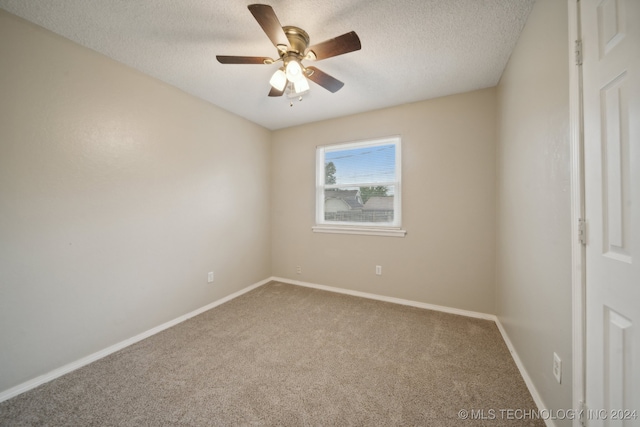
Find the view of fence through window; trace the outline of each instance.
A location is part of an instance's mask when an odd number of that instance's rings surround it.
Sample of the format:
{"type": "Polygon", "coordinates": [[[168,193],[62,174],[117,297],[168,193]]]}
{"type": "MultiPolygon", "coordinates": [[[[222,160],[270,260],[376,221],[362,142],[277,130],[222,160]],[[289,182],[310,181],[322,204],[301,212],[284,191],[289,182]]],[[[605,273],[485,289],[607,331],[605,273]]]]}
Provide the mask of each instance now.
{"type": "Polygon", "coordinates": [[[336,223],[358,223],[395,224],[396,196],[397,188],[399,183],[396,162],[397,140],[393,139],[382,142],[348,144],[325,147],[323,153],[324,174],[323,181],[323,193],[324,199],[323,216],[325,222],[336,223]]]}

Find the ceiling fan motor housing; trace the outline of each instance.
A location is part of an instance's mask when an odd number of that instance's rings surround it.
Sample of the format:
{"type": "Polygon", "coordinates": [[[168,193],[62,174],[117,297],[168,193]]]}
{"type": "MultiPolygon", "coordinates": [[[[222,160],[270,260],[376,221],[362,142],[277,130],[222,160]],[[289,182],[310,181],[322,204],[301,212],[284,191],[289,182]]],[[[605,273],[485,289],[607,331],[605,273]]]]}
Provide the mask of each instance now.
{"type": "Polygon", "coordinates": [[[293,26],[284,26],[283,29],[287,38],[289,42],[290,48],[287,50],[290,52],[294,52],[300,56],[304,55],[310,43],[310,39],[307,32],[297,27],[293,26]]]}

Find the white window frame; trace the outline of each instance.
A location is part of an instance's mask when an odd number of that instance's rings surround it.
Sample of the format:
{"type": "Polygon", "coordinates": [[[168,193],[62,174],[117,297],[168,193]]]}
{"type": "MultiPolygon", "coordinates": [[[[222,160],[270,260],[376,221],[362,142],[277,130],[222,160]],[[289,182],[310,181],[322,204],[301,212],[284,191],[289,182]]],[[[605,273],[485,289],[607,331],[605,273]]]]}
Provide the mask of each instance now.
{"type": "Polygon", "coordinates": [[[401,167],[402,161],[400,136],[392,136],[384,138],[326,145],[316,147],[316,225],[312,228],[313,232],[322,233],[355,234],[400,237],[405,237],[406,231],[401,228],[402,223],[401,219],[402,193],[401,184],[402,178],[401,167]],[[349,186],[358,187],[377,186],[381,185],[394,186],[394,220],[390,223],[366,223],[325,221],[325,189],[338,188],[349,186]],[[350,185],[342,184],[325,184],[325,158],[327,152],[348,150],[357,148],[381,146],[393,144],[395,148],[395,181],[383,182],[363,182],[350,185]]]}

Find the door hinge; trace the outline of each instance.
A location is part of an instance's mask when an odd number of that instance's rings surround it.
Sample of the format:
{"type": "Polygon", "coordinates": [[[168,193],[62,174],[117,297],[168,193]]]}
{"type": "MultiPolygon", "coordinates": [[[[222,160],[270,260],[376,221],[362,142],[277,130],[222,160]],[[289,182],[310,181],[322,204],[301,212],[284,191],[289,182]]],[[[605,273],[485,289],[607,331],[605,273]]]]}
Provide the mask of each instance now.
{"type": "Polygon", "coordinates": [[[581,400],[579,402],[579,422],[581,426],[586,427],[587,427],[587,410],[588,410],[585,402],[581,400]]]}
{"type": "Polygon", "coordinates": [[[581,218],[580,217],[578,225],[579,231],[578,229],[579,235],[579,240],[581,244],[586,246],[587,242],[587,233],[586,220],[581,218]]]}
{"type": "Polygon", "coordinates": [[[583,62],[582,41],[580,40],[575,40],[575,59],[576,65],[580,66],[583,62]]]}

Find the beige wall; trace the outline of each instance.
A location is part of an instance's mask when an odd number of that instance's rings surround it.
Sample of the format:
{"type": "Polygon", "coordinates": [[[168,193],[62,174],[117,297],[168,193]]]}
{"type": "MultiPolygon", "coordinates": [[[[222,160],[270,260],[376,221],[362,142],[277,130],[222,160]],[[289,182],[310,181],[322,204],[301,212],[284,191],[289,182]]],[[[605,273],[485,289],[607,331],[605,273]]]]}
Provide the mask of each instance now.
{"type": "Polygon", "coordinates": [[[0,11],[0,244],[0,387],[1,391],[159,325],[270,276],[270,132],[48,32],[0,11]],[[216,270],[216,284],[206,284],[207,271],[216,270]]]}
{"type": "Polygon", "coordinates": [[[498,123],[498,161],[497,314],[543,401],[549,408],[568,409],[572,406],[571,393],[571,269],[569,119],[569,63],[567,2],[554,0],[539,0],[531,13],[498,87],[499,118],[498,123]],[[563,359],[563,384],[558,384],[552,374],[553,351],[563,359]]]}
{"type": "Polygon", "coordinates": [[[272,162],[272,269],[274,276],[486,313],[494,313],[495,290],[495,89],[487,89],[276,131],[273,135],[272,162]],[[407,232],[406,238],[312,233],[315,218],[315,146],[320,145],[396,135],[402,136],[403,227],[407,232]],[[375,276],[375,265],[382,265],[383,276],[375,276]],[[296,265],[302,266],[302,274],[296,274],[296,265]]]}

